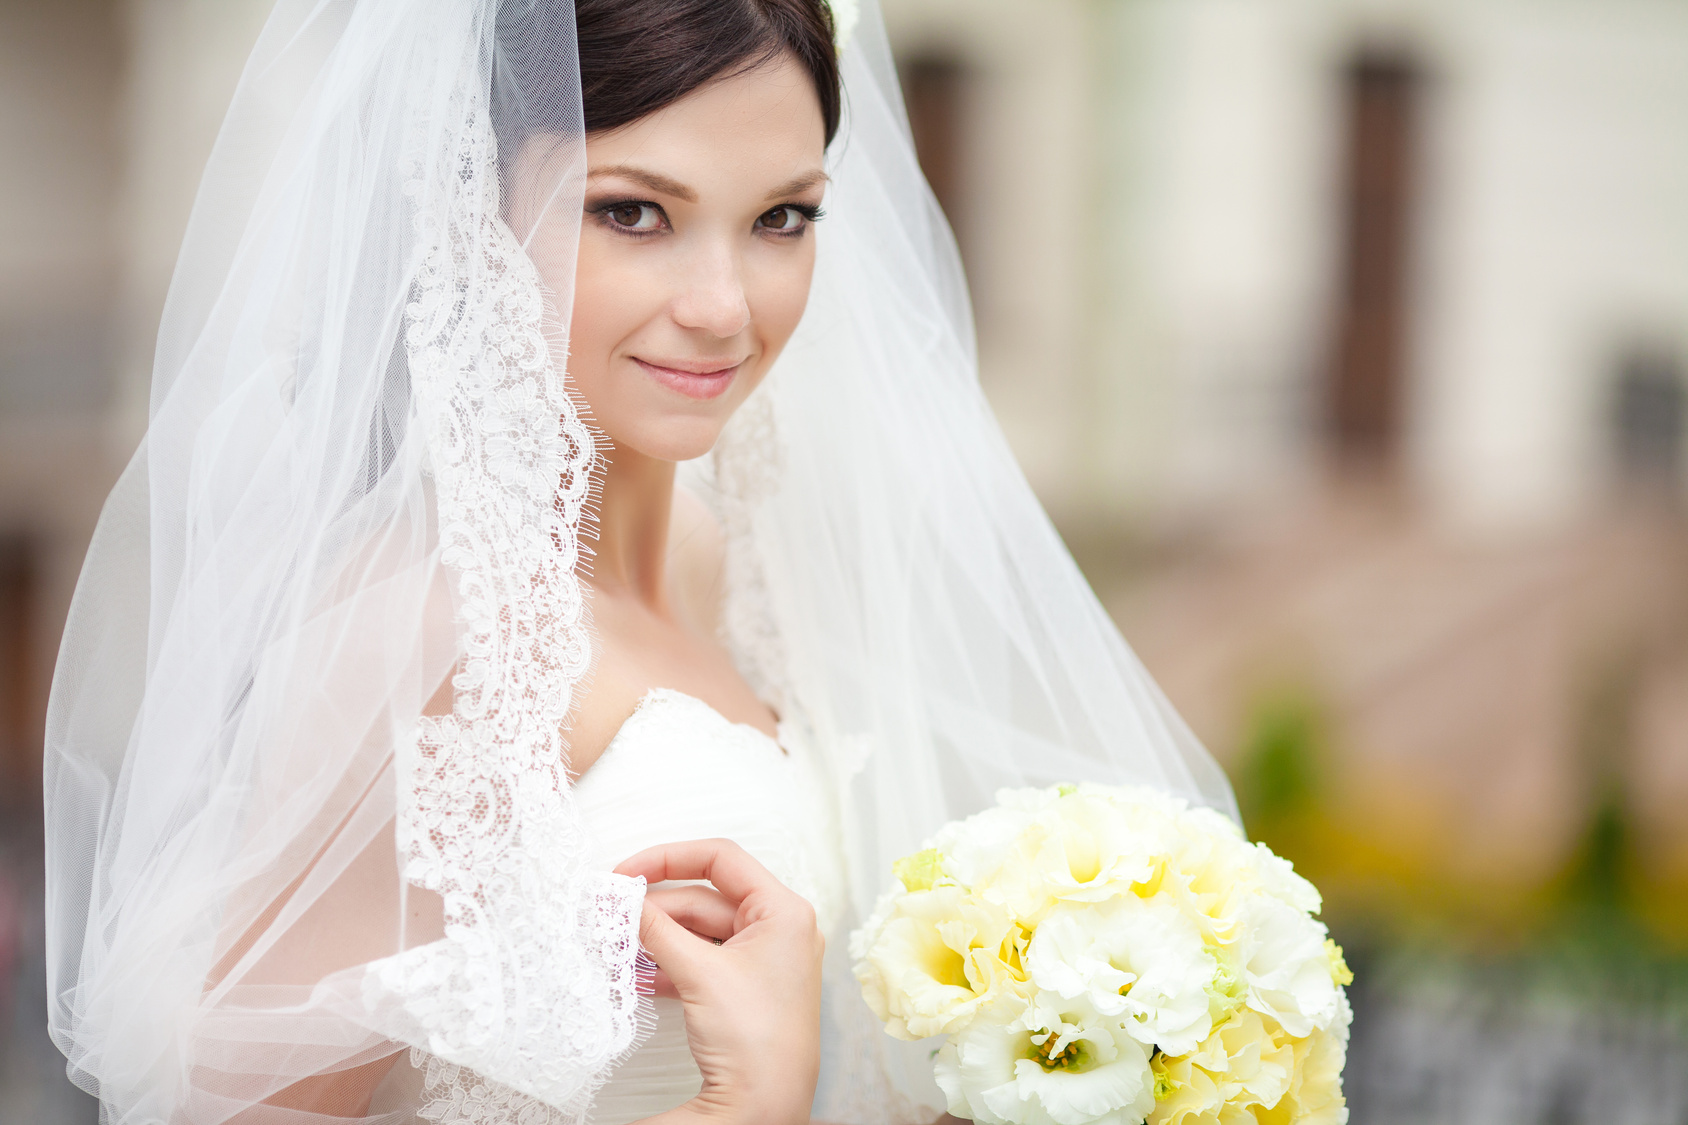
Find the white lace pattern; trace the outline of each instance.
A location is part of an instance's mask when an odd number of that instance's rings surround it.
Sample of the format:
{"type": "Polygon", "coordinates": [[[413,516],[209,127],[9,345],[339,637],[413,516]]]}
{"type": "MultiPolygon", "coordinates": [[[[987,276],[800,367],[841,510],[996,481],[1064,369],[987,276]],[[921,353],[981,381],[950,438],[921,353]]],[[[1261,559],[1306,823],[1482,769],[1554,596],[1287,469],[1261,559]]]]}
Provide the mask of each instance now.
{"type": "Polygon", "coordinates": [[[643,882],[586,870],[586,842],[568,790],[563,723],[591,653],[582,591],[574,569],[597,449],[552,357],[540,277],[500,214],[494,135],[479,91],[460,87],[453,102],[461,116],[442,132],[419,121],[407,188],[424,254],[405,313],[405,341],[419,419],[425,426],[436,492],[442,560],[455,572],[460,618],[460,656],[451,715],[424,719],[413,743],[400,748],[397,838],[405,879],[442,897],[447,937],[371,966],[366,992],[375,1006],[386,1005],[389,1032],[425,1052],[423,1118],[443,1122],[543,1122],[581,1120],[611,1066],[634,1045],[640,1024],[635,968],[643,882]],[[428,153],[441,133],[462,139],[456,153],[428,153]]]}
{"type": "Polygon", "coordinates": [[[786,653],[773,612],[766,570],[755,536],[756,511],[778,489],[782,460],[772,391],[765,383],[740,407],[717,443],[711,459],[725,541],[724,567],[725,589],[721,634],[739,670],[758,696],[784,715],[792,706],[787,678],[786,653]]]}

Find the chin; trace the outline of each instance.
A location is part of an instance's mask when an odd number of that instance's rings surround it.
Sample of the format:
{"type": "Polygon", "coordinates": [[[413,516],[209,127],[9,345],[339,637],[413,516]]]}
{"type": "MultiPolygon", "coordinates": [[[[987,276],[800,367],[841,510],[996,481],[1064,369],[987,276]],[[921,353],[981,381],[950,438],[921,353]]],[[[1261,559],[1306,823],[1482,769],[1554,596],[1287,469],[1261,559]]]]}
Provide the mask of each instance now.
{"type": "Polygon", "coordinates": [[[613,447],[631,450],[644,456],[663,461],[680,462],[694,459],[710,452],[723,431],[727,417],[666,420],[662,423],[634,428],[629,433],[609,435],[613,447]]]}

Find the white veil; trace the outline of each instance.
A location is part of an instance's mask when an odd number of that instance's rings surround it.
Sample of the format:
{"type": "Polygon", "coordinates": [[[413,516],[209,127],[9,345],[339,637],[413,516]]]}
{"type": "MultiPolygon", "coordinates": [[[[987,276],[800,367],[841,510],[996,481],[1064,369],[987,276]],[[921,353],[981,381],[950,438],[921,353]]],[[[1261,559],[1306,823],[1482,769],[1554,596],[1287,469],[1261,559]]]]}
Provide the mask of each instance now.
{"type": "MultiPolygon", "coordinates": [[[[50,1022],[76,1081],[100,1097],[106,1122],[318,1122],[347,1115],[321,1094],[323,1074],[347,1079],[410,1046],[427,1090],[385,1084],[361,1121],[409,1121],[426,1100],[440,1113],[492,1110],[492,1120],[574,1120],[640,1031],[633,961],[641,885],[590,869],[566,785],[566,715],[592,648],[575,567],[598,451],[561,377],[584,162],[571,0],[280,0],[247,68],[203,181],[160,330],[148,435],[106,505],[73,606],[54,686],[47,746],[50,1022]],[[537,132],[553,137],[551,206],[531,217],[500,209],[500,142],[537,132]]],[[[899,857],[946,819],[978,810],[1000,786],[1084,778],[1145,783],[1230,811],[1229,787],[1130,653],[1082,579],[1014,463],[979,389],[965,288],[951,236],[916,166],[881,20],[869,4],[842,53],[846,97],[809,310],[777,368],[693,474],[728,530],[727,639],[747,679],[822,751],[835,783],[854,913],[864,915],[899,857]]],[[[816,1115],[835,1121],[929,1119],[942,1110],[925,1049],[887,1041],[856,994],[835,933],[827,977],[828,1050],[816,1115]]]]}

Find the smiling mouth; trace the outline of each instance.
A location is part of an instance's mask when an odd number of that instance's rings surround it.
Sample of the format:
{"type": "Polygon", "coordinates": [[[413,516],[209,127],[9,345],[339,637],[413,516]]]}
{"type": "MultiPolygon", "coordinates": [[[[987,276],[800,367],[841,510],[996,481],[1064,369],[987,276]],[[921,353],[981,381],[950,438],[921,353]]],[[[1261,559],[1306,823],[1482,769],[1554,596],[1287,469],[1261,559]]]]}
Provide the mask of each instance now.
{"type": "Polygon", "coordinates": [[[704,400],[715,398],[727,390],[744,361],[740,360],[728,366],[708,367],[697,365],[700,369],[664,365],[633,357],[636,363],[659,383],[687,397],[704,400]]]}

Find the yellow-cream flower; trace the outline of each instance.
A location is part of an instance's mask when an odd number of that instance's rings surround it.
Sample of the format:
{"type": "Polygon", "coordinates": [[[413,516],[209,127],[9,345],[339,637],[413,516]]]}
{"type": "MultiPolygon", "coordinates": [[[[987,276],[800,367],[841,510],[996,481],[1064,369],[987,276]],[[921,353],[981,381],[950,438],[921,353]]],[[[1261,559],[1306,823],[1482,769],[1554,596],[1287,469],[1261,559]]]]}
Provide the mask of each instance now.
{"type": "Polygon", "coordinates": [[[986,882],[972,884],[984,896],[1003,903],[1027,925],[1034,925],[1059,902],[1101,902],[1150,882],[1159,873],[1158,855],[1165,851],[1170,837],[1170,819],[1157,804],[1124,801],[1095,786],[1078,786],[1059,789],[1032,813],[1000,867],[986,882]]]}
{"type": "Polygon", "coordinates": [[[1265,1109],[1279,1105],[1294,1084],[1296,1057],[1292,1041],[1258,1013],[1244,1008],[1214,1030],[1196,1050],[1180,1057],[1157,1056],[1152,1063],[1158,1100],[1147,1125],[1224,1125],[1252,1119],[1240,1115],[1251,1108],[1265,1109]]]}
{"type": "Polygon", "coordinates": [[[893,1036],[909,1040],[953,1032],[964,1026],[982,1004],[1025,979],[1019,964],[1023,939],[1004,909],[979,899],[952,883],[894,896],[853,942],[855,973],[870,1006],[893,1036]]]}
{"type": "Polygon", "coordinates": [[[1256,1114],[1263,1125],[1346,1125],[1348,1113],[1341,1083],[1341,1073],[1345,1062],[1347,1029],[1352,1015],[1345,998],[1342,1003],[1343,1012],[1337,1031],[1315,1030],[1311,1036],[1291,1041],[1295,1053],[1296,1065],[1290,1088],[1275,1108],[1256,1114]]]}
{"type": "Polygon", "coordinates": [[[1001,791],[996,807],[943,827],[924,848],[894,865],[898,883],[852,939],[851,950],[867,1001],[892,1034],[905,1039],[947,1034],[934,1071],[953,1111],[1000,1125],[1132,1125],[1148,1119],[1149,1125],[1344,1125],[1347,1115],[1340,1082],[1351,1015],[1342,988],[1353,976],[1317,915],[1320,895],[1288,862],[1246,839],[1234,821],[1149,789],[1082,784],[1001,791]]]}

